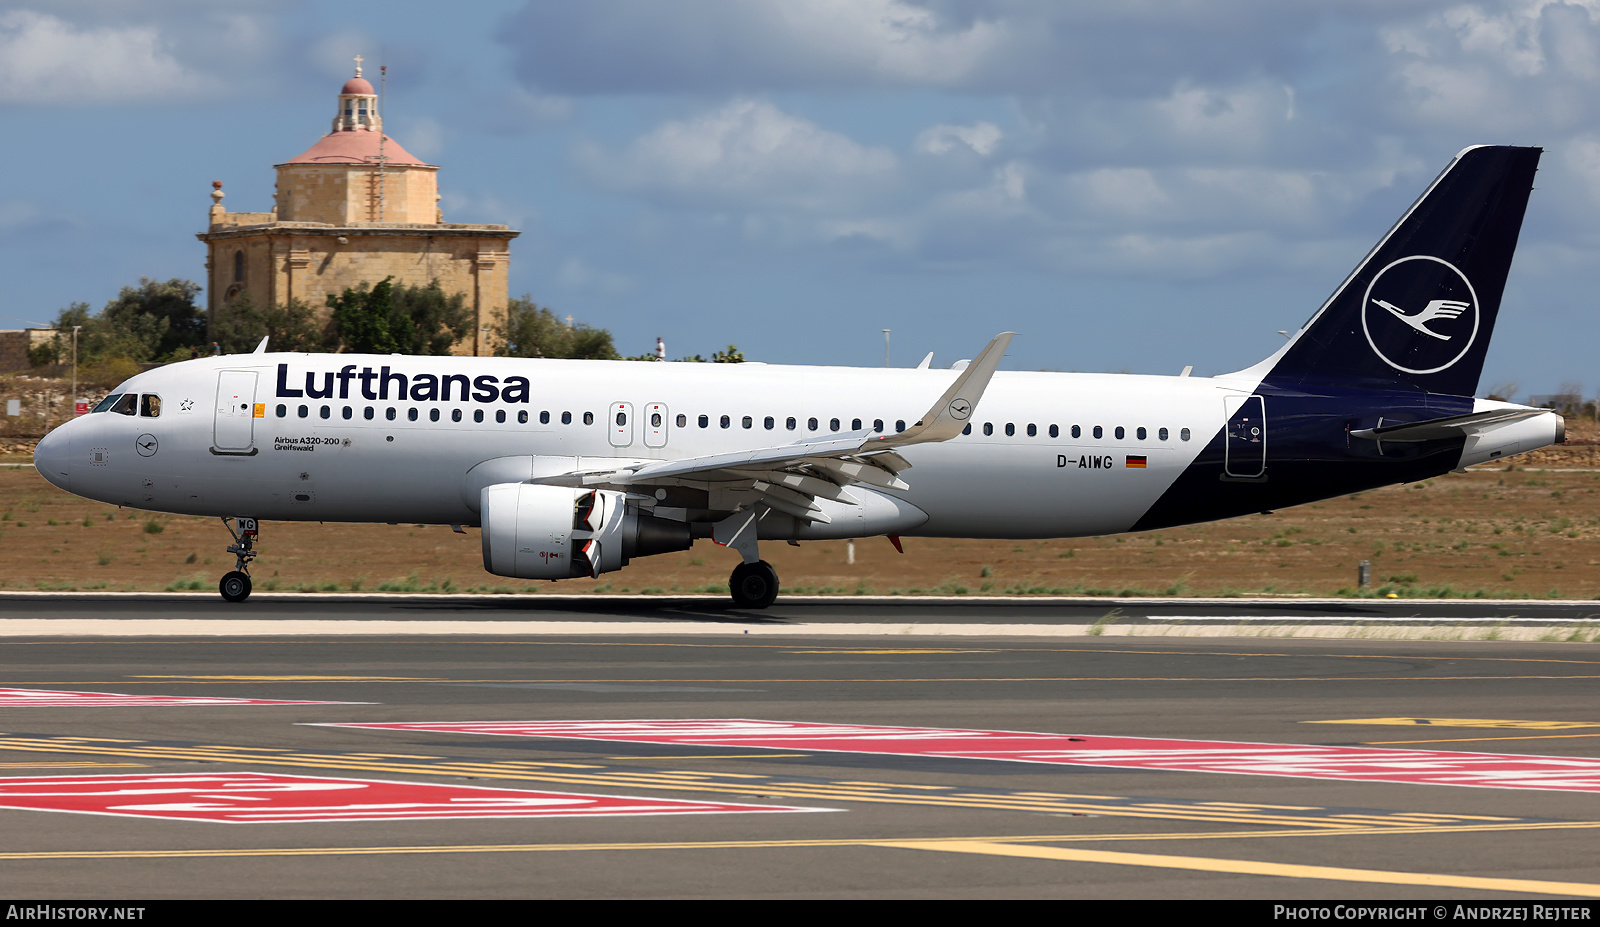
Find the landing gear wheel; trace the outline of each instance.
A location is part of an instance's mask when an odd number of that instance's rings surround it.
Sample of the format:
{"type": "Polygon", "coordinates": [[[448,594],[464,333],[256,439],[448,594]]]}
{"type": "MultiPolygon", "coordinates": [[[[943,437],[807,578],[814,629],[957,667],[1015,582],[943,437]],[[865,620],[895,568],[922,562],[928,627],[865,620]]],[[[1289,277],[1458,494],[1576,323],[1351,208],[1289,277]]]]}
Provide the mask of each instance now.
{"type": "Polygon", "coordinates": [[[735,607],[758,609],[767,607],[775,601],[779,588],[778,577],[773,567],[764,560],[753,563],[741,563],[732,573],[728,584],[735,607]]]}
{"type": "Polygon", "coordinates": [[[245,601],[249,596],[252,590],[252,582],[248,574],[238,571],[230,571],[221,580],[219,584],[219,590],[223,598],[228,602],[237,603],[245,601]]]}

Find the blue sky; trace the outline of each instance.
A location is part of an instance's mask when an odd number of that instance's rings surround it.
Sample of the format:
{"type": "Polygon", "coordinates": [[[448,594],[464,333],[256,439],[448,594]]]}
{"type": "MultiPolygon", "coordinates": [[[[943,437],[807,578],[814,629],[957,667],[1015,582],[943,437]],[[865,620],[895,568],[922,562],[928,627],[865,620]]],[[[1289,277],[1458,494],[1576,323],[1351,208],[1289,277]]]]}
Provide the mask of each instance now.
{"type": "Polygon", "coordinates": [[[74,300],[98,306],[141,276],[203,278],[203,230],[211,180],[223,180],[230,210],[269,209],[276,164],[300,153],[326,131],[353,55],[390,66],[385,126],[412,153],[439,166],[446,221],[508,223],[524,233],[513,245],[511,291],[613,332],[624,353],[645,353],[661,335],[673,357],[737,343],[750,358],[782,363],[882,364],[884,327],[897,365],[971,357],[997,330],[1018,330],[1008,368],[1217,374],[1258,361],[1306,318],[1457,150],[1475,142],[1543,145],[1545,154],[1483,385],[1518,383],[1521,396],[1577,384],[1594,395],[1595,281],[1600,264],[1600,3],[1226,0],[1104,3],[1045,0],[608,0],[445,4],[190,0],[0,3],[0,110],[7,146],[0,197],[1,328],[46,321],[74,300]]]}

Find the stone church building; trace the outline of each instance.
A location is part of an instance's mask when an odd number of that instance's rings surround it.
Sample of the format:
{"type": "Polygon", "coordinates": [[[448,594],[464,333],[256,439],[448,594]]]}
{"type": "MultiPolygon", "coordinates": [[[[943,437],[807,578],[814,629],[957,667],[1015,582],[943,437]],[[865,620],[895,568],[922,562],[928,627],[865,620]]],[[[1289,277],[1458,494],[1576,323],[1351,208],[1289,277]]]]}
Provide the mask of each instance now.
{"type": "Polygon", "coordinates": [[[269,213],[229,213],[222,204],[222,182],[214,182],[208,230],[196,236],[207,245],[208,314],[214,321],[245,293],[256,304],[283,304],[296,298],[326,315],[326,296],[393,276],[395,285],[426,286],[436,279],[447,294],[462,293],[476,320],[473,334],[455,347],[455,354],[493,354],[495,330],[503,324],[508,298],[509,244],[520,233],[505,226],[444,223],[438,204],[437,166],[423,163],[383,132],[376,91],[361,75],[360,57],[353,77],[340,89],[332,130],[299,156],[278,165],[275,204],[269,213]]]}

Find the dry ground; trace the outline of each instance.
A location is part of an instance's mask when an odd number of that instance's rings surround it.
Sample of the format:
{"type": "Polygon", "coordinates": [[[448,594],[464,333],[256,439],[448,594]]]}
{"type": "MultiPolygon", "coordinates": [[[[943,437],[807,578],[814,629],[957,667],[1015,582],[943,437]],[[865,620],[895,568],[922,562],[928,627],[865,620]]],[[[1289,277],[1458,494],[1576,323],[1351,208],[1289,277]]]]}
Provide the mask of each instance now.
{"type": "MultiPolygon", "coordinates": [[[[1600,446],[1579,445],[1516,458],[1513,469],[1480,470],[1230,521],[1119,537],[1013,542],[907,538],[902,556],[882,537],[856,542],[856,564],[847,565],[844,542],[763,545],[762,555],[777,567],[788,593],[1031,593],[1232,595],[1237,594],[1356,594],[1357,563],[1371,560],[1374,595],[1600,598],[1600,446]]],[[[253,571],[257,589],[558,592],[660,592],[723,591],[736,555],[703,540],[691,551],[641,559],[619,573],[555,584],[504,579],[483,573],[477,531],[458,536],[445,527],[285,523],[264,523],[260,557],[253,571]]],[[[151,514],[82,500],[49,486],[31,467],[0,468],[0,589],[211,589],[232,564],[227,533],[216,519],[151,514]]]]}

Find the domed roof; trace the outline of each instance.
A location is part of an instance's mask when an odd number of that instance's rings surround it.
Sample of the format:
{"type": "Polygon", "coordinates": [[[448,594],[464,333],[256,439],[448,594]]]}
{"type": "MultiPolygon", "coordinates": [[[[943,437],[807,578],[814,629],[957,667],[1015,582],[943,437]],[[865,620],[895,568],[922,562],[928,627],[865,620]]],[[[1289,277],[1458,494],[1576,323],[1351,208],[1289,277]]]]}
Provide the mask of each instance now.
{"type": "Polygon", "coordinates": [[[341,95],[375,95],[375,91],[372,85],[362,77],[358,76],[351,79],[344,84],[340,92],[341,95]]]}
{"type": "MultiPolygon", "coordinates": [[[[379,162],[380,132],[357,129],[334,131],[325,136],[307,151],[285,163],[290,164],[361,164],[365,163],[374,164],[379,162]]],[[[388,164],[403,165],[426,165],[405,150],[393,138],[382,136],[382,160],[388,164]]]]}

